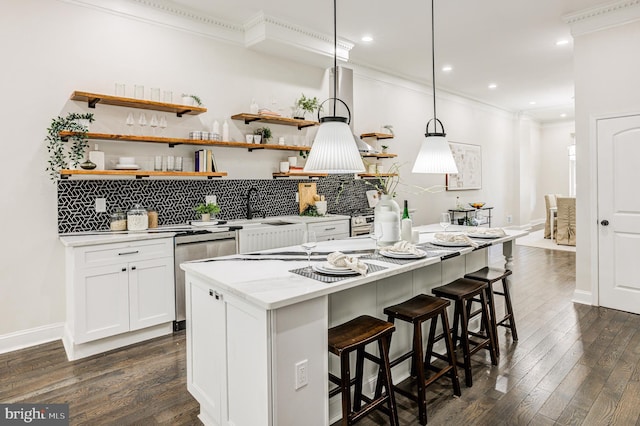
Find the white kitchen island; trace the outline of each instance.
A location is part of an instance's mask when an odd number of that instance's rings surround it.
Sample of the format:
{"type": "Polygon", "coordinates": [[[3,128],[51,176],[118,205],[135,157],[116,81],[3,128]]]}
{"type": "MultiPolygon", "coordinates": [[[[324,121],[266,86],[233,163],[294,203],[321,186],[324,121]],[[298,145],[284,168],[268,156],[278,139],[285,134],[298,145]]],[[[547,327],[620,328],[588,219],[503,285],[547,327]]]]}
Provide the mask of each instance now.
{"type": "MultiPolygon", "coordinates": [[[[241,260],[245,255],[235,255],[208,261],[185,263],[180,266],[186,271],[187,315],[187,387],[201,406],[200,418],[205,425],[251,426],[266,425],[327,425],[340,418],[340,396],[331,399],[331,407],[328,398],[328,371],[339,372],[337,360],[327,352],[327,332],[328,328],[363,314],[385,319],[383,308],[421,293],[430,294],[431,288],[451,281],[488,264],[488,248],[463,248],[457,255],[422,259],[401,265],[380,260],[364,260],[385,269],[331,283],[321,282],[289,271],[307,266],[306,260],[276,260],[264,255],[252,255],[257,259],[241,260]]],[[[313,252],[324,252],[373,249],[373,240],[366,238],[320,242],[313,252]]],[[[391,356],[395,357],[410,348],[412,326],[399,324],[392,340],[391,356]]],[[[480,242],[487,245],[502,245],[507,268],[512,260],[513,239],[527,234],[527,231],[507,231],[508,236],[480,242]]],[[[440,232],[439,225],[420,227],[421,243],[432,241],[434,232],[440,232]]],[[[408,366],[400,365],[393,370],[393,377],[396,382],[407,378],[408,366]]],[[[279,253],[296,251],[305,256],[300,246],[266,251],[279,253]]],[[[368,369],[365,374],[373,387],[376,371],[368,369]]],[[[286,259],[292,256],[275,254],[286,259]]]]}

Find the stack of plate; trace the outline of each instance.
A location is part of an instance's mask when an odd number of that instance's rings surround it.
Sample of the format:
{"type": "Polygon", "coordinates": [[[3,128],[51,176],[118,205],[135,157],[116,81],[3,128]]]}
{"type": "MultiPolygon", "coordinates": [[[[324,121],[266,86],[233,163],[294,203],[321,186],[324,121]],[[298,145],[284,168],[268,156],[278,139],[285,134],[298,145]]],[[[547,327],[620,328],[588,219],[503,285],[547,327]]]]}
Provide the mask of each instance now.
{"type": "Polygon", "coordinates": [[[408,253],[396,252],[381,250],[380,253],[381,255],[386,257],[400,259],[418,259],[423,258],[428,254],[424,251],[419,249],[417,254],[406,252],[408,253]]]}
{"type": "Polygon", "coordinates": [[[325,262],[319,265],[315,264],[311,267],[317,272],[330,275],[355,275],[359,273],[347,267],[341,267],[333,265],[328,262],[325,262]]]}

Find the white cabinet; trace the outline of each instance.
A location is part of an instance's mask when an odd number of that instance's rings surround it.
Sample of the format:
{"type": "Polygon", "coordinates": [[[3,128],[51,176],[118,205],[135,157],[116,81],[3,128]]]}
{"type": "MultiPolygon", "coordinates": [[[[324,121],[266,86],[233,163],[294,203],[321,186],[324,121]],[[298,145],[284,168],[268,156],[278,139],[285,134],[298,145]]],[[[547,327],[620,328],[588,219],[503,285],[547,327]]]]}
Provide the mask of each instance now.
{"type": "Polygon", "coordinates": [[[112,349],[170,332],[175,315],[174,286],[173,238],[162,238],[122,243],[104,244],[67,248],[66,256],[67,284],[67,320],[63,342],[69,358],[75,359],[112,349]]]}
{"type": "Polygon", "coordinates": [[[187,388],[200,404],[200,418],[205,425],[246,425],[257,426],[269,424],[269,347],[267,335],[267,312],[256,308],[213,287],[187,273],[186,277],[187,361],[187,388]]]}
{"type": "Polygon", "coordinates": [[[320,222],[310,223],[307,225],[309,231],[315,231],[316,235],[317,241],[324,241],[342,239],[348,238],[350,236],[349,221],[348,219],[343,219],[341,220],[326,221],[320,222]]]}

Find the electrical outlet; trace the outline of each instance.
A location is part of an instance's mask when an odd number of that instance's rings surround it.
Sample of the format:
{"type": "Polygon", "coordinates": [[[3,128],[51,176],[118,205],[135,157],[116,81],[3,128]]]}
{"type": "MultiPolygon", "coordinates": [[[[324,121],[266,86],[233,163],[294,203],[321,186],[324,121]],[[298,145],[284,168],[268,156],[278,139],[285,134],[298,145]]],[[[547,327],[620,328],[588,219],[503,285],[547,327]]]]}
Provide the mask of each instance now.
{"type": "Polygon", "coordinates": [[[304,360],[299,362],[295,364],[295,388],[296,390],[308,384],[308,360],[304,360]]]}
{"type": "Polygon", "coordinates": [[[296,192],[295,199],[296,202],[299,202],[299,192],[296,192]]]}
{"type": "Polygon", "coordinates": [[[106,211],[106,199],[104,198],[96,198],[95,201],[95,209],[97,213],[107,212],[106,211]]]}
{"type": "Polygon", "coordinates": [[[207,204],[211,203],[213,204],[217,204],[217,199],[216,195],[207,195],[205,198],[205,203],[207,204]]]}
{"type": "Polygon", "coordinates": [[[507,223],[507,224],[511,224],[513,219],[512,216],[513,215],[507,215],[506,219],[507,223]]]}

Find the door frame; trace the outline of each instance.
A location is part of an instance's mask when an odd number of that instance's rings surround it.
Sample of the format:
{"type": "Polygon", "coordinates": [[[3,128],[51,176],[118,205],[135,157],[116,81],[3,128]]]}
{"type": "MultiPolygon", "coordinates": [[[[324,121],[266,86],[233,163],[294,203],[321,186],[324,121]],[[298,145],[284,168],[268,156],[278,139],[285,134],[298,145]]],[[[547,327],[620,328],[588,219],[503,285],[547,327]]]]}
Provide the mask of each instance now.
{"type": "Polygon", "coordinates": [[[589,144],[589,166],[591,171],[589,178],[589,184],[590,188],[594,188],[592,194],[594,202],[590,202],[587,225],[588,224],[591,243],[589,256],[592,261],[590,262],[591,268],[591,304],[594,306],[600,306],[599,299],[599,243],[599,213],[598,168],[598,121],[607,119],[622,118],[632,116],[640,116],[640,111],[630,112],[625,112],[589,115],[589,139],[594,142],[589,144]]]}

